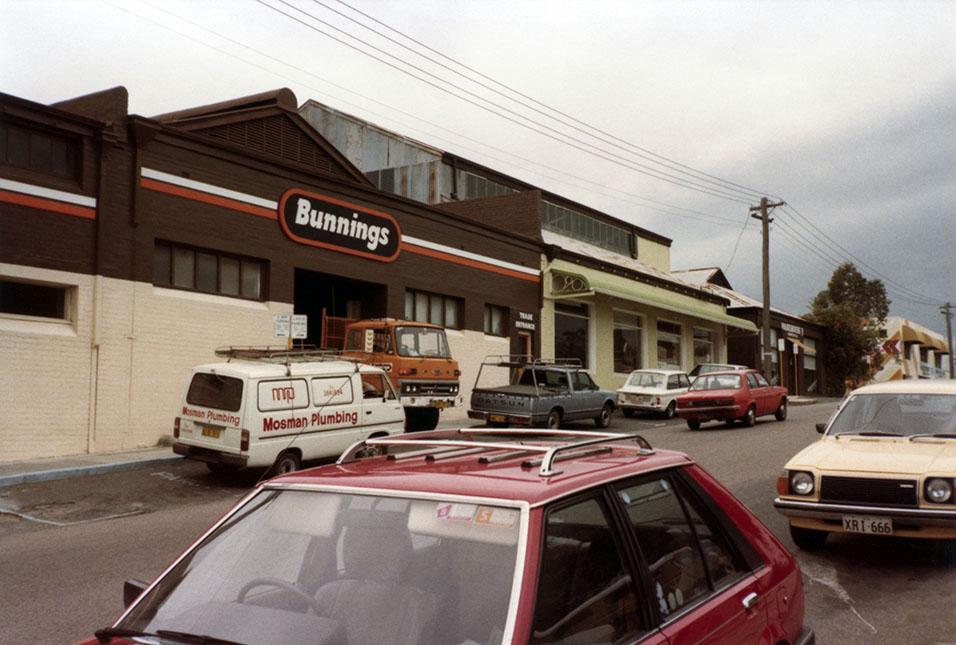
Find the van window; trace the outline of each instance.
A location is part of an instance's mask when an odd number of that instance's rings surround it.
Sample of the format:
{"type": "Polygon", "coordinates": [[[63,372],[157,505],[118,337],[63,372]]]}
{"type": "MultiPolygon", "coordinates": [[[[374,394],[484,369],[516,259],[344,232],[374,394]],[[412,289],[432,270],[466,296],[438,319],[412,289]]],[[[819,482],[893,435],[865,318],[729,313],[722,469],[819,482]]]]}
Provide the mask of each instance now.
{"type": "Polygon", "coordinates": [[[312,398],[315,406],[339,405],[352,403],[354,395],[352,387],[351,378],[347,376],[339,376],[335,377],[312,378],[312,398]]]}
{"type": "Polygon", "coordinates": [[[241,379],[223,376],[211,373],[195,373],[193,377],[187,392],[187,403],[198,406],[230,411],[239,411],[242,401],[243,383],[241,379]]]}
{"type": "Polygon", "coordinates": [[[374,373],[365,373],[361,375],[364,399],[395,399],[395,394],[387,382],[384,374],[374,373]]]}
{"type": "Polygon", "coordinates": [[[307,386],[305,379],[297,379],[293,380],[284,380],[262,381],[258,384],[258,406],[260,411],[270,411],[296,409],[308,407],[309,401],[307,386]]]}

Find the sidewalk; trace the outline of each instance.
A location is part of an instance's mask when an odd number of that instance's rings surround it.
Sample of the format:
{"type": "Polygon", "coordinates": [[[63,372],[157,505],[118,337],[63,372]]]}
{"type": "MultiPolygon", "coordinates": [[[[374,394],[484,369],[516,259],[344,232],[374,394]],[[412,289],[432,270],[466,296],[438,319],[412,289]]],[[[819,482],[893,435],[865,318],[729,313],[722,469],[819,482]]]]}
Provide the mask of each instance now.
{"type": "Polygon", "coordinates": [[[127,469],[172,460],[182,459],[180,455],[175,455],[170,447],[157,447],[110,453],[78,455],[65,457],[7,462],[0,462],[0,488],[24,483],[98,474],[103,472],[127,469]]]}
{"type": "Polygon", "coordinates": [[[841,401],[841,398],[824,397],[792,396],[788,396],[788,403],[793,406],[810,405],[821,403],[837,403],[841,401]]]}

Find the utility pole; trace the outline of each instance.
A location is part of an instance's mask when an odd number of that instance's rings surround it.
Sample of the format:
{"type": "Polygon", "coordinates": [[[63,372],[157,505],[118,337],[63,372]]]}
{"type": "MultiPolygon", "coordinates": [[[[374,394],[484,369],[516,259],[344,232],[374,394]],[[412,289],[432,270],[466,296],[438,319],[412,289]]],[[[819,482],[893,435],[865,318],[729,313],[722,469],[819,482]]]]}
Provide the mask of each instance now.
{"type": "Polygon", "coordinates": [[[953,310],[954,306],[948,302],[939,309],[946,319],[947,338],[949,351],[948,359],[949,363],[949,378],[952,379],[956,378],[956,374],[954,374],[954,365],[956,365],[956,357],[954,357],[954,348],[951,322],[953,317],[953,310]]]}
{"type": "Polygon", "coordinates": [[[771,221],[768,210],[786,204],[783,201],[771,204],[765,196],[760,201],[760,205],[749,209],[752,217],[761,221],[762,227],[762,269],[763,287],[762,302],[763,306],[762,317],[762,340],[761,344],[762,366],[763,372],[768,381],[772,378],[772,352],[777,350],[770,347],[770,292],[769,269],[769,225],[771,221]]]}

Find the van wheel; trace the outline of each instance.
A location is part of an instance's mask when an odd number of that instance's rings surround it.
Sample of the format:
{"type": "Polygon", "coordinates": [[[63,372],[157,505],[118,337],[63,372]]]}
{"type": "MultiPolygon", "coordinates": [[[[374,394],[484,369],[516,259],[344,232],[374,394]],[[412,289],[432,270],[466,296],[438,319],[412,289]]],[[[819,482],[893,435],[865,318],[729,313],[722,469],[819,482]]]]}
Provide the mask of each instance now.
{"type": "Polygon", "coordinates": [[[596,427],[601,429],[609,427],[611,422],[611,418],[613,411],[613,405],[609,402],[604,404],[600,414],[593,419],[596,427]]]}
{"type": "Polygon", "coordinates": [[[273,465],[272,470],[273,477],[293,472],[299,470],[301,466],[301,461],[297,453],[290,451],[286,451],[279,455],[273,465]]]}
{"type": "Polygon", "coordinates": [[[787,406],[788,406],[786,398],[782,398],[780,402],[779,406],[774,415],[778,421],[782,421],[786,420],[787,416],[787,406]]]}
{"type": "Polygon", "coordinates": [[[405,408],[406,419],[405,428],[406,432],[425,431],[434,429],[438,426],[440,411],[436,408],[405,408]]]}
{"type": "Polygon", "coordinates": [[[546,419],[545,423],[545,427],[549,429],[559,429],[561,425],[562,417],[560,410],[556,408],[550,411],[546,419]]]}

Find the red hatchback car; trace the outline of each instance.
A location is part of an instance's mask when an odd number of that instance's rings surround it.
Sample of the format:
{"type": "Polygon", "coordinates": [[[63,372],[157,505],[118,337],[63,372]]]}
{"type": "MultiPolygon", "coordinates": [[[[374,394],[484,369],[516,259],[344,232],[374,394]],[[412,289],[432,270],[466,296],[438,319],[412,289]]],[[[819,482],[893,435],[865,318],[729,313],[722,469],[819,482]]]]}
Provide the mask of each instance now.
{"type": "Polygon", "coordinates": [[[92,643],[388,643],[392,644],[551,643],[813,643],[813,633],[804,626],[804,596],[799,566],[779,541],[732,495],[683,453],[655,451],[639,436],[609,433],[475,428],[367,440],[351,448],[336,464],[290,474],[264,483],[234,507],[148,587],[127,583],[128,608],[114,626],[98,631],[92,643]]]}
{"type": "Polygon", "coordinates": [[[677,397],[677,414],[684,419],[691,430],[698,430],[703,422],[713,420],[728,422],[740,421],[751,428],[759,416],[774,415],[777,420],[785,420],[787,416],[787,388],[779,386],[771,386],[760,371],[754,370],[742,370],[709,373],[696,377],[686,393],[677,397]]]}

